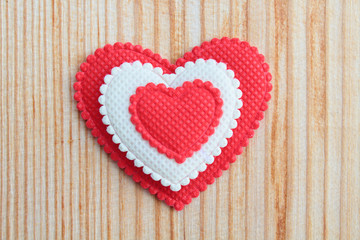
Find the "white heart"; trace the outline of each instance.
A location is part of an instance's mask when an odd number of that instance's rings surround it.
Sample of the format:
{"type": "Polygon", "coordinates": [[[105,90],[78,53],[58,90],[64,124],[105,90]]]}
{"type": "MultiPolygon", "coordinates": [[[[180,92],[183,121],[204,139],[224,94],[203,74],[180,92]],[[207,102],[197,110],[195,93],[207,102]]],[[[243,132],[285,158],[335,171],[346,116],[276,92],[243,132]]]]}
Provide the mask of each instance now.
{"type": "Polygon", "coordinates": [[[226,63],[218,63],[213,59],[208,60],[198,59],[195,63],[191,62],[187,62],[184,67],[177,67],[174,74],[163,74],[162,68],[155,68],[149,63],[142,64],[138,61],[131,63],[124,63],[119,67],[112,68],[111,74],[104,77],[104,83],[99,90],[103,94],[98,98],[101,105],[100,112],[103,116],[103,123],[108,125],[107,132],[113,136],[113,142],[119,145],[120,151],[125,152],[128,159],[133,160],[136,167],[142,167],[145,174],[149,174],[156,181],[160,181],[163,186],[170,186],[171,191],[179,191],[181,187],[189,184],[190,180],[197,177],[198,173],[206,170],[207,164],[211,164],[214,160],[214,156],[221,155],[221,148],[227,145],[227,138],[231,137],[233,133],[232,131],[237,125],[236,119],[240,116],[240,109],[242,105],[241,97],[242,93],[238,88],[240,84],[239,80],[235,79],[233,71],[227,69],[226,63]],[[194,153],[192,157],[187,158],[185,162],[181,164],[176,163],[174,159],[167,158],[166,155],[159,153],[156,148],[151,147],[148,141],[144,140],[141,135],[135,128],[130,119],[131,115],[128,110],[130,103],[130,96],[134,94],[139,86],[144,86],[151,82],[157,84],[163,83],[169,87],[175,88],[182,85],[186,81],[192,81],[199,78],[203,81],[210,81],[213,85],[221,91],[221,97],[223,101],[223,114],[218,125],[215,130],[214,134],[210,136],[208,142],[202,145],[201,149],[194,153]]]}

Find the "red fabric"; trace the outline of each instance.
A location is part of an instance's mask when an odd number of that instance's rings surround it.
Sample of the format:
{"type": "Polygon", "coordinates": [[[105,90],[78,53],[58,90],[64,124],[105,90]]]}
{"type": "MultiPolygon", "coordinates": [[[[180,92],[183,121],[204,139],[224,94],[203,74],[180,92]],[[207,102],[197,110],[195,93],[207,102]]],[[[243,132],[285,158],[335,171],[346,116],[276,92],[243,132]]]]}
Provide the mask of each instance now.
{"type": "Polygon", "coordinates": [[[175,65],[170,64],[168,60],[162,58],[148,49],[144,49],[140,46],[134,46],[130,43],[118,43],[97,49],[94,55],[89,55],[86,62],[82,63],[80,67],[81,71],[76,74],[77,82],[73,84],[76,91],[74,97],[78,102],[77,106],[88,128],[92,129],[93,136],[97,138],[100,145],[104,145],[104,149],[118,165],[122,169],[144,188],[149,190],[150,194],[156,194],[156,197],[177,210],[183,209],[184,205],[189,204],[193,198],[199,196],[200,191],[206,190],[208,184],[212,184],[216,178],[221,176],[223,170],[229,169],[229,163],[236,161],[236,155],[242,154],[242,148],[248,145],[248,139],[254,136],[254,129],[259,128],[259,122],[264,116],[264,112],[267,108],[267,102],[271,98],[270,93],[272,86],[270,82],[271,78],[268,64],[264,62],[264,56],[259,54],[256,47],[252,47],[246,42],[242,42],[238,39],[223,38],[219,40],[215,38],[209,42],[205,42],[200,46],[194,47],[192,51],[185,53],[183,58],[178,59],[175,65]],[[125,62],[133,62],[138,60],[144,64],[148,62],[155,67],[161,67],[164,73],[173,73],[176,67],[185,65],[188,61],[194,61],[200,58],[205,59],[211,59],[227,64],[228,69],[234,70],[235,76],[240,82],[240,88],[243,93],[242,100],[241,117],[237,120],[238,124],[233,135],[228,141],[228,145],[222,149],[222,152],[204,172],[200,172],[198,177],[182,188],[177,192],[171,191],[169,187],[162,186],[160,182],[155,181],[148,175],[144,174],[141,168],[135,167],[133,161],[129,161],[124,154],[118,148],[117,144],[112,142],[112,137],[106,131],[106,126],[102,122],[102,116],[99,111],[100,105],[97,98],[101,95],[99,88],[104,82],[104,77],[111,73],[111,69],[125,62]]]}
{"type": "Polygon", "coordinates": [[[163,84],[156,85],[152,83],[147,84],[146,87],[138,87],[135,94],[130,97],[131,104],[128,111],[132,114],[131,121],[136,126],[136,130],[141,133],[143,139],[148,140],[151,146],[157,148],[158,152],[165,154],[171,159],[175,159],[177,163],[182,163],[196,151],[200,150],[202,144],[206,143],[208,139],[214,132],[214,128],[219,125],[219,120],[222,114],[221,108],[223,103],[220,97],[220,91],[209,82],[205,83],[198,79],[193,82],[185,82],[182,87],[172,88],[168,88],[163,84]]]}

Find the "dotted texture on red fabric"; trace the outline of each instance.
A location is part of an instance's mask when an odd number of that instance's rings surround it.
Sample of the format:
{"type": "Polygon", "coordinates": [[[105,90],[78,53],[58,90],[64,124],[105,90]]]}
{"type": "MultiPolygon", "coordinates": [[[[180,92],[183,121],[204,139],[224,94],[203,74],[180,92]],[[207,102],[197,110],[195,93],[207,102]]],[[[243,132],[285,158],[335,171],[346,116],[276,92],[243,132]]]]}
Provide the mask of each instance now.
{"type": "Polygon", "coordinates": [[[75,93],[74,98],[78,102],[77,107],[81,113],[82,118],[86,121],[86,126],[92,130],[92,135],[97,138],[100,145],[104,145],[104,149],[118,165],[122,169],[144,188],[149,190],[150,194],[156,194],[156,197],[179,211],[194,198],[199,196],[200,191],[206,190],[208,184],[212,184],[216,178],[221,176],[223,170],[228,169],[231,162],[236,161],[236,155],[242,154],[242,148],[248,145],[248,139],[253,137],[255,129],[259,128],[259,122],[264,116],[264,112],[267,108],[267,102],[271,98],[270,93],[272,86],[270,82],[271,78],[268,64],[264,62],[264,56],[258,53],[257,47],[252,47],[248,43],[235,38],[231,39],[225,37],[221,39],[214,39],[209,42],[205,42],[200,46],[194,47],[192,51],[185,53],[183,58],[178,59],[174,66],[167,60],[161,58],[159,54],[155,54],[150,50],[137,45],[117,43],[113,45],[107,45],[103,48],[97,49],[94,54],[88,56],[86,61],[79,66],[81,71],[76,74],[77,81],[74,85],[75,93]],[[144,174],[141,168],[134,167],[134,162],[127,159],[125,154],[121,152],[113,141],[111,135],[107,133],[106,126],[102,121],[102,116],[99,111],[100,105],[98,99],[101,94],[99,88],[104,82],[104,77],[111,72],[112,68],[120,65],[125,62],[133,62],[138,60],[143,64],[149,62],[155,67],[161,67],[164,73],[174,73],[175,67],[183,66],[189,61],[193,62],[200,58],[205,59],[212,59],[224,63],[235,73],[235,77],[240,81],[240,88],[243,93],[242,100],[241,117],[237,119],[238,125],[233,131],[233,135],[228,141],[228,145],[222,149],[221,154],[215,158],[214,162],[208,166],[206,170],[200,173],[196,179],[192,179],[188,185],[182,187],[180,191],[175,192],[155,181],[148,175],[144,174]]]}
{"type": "Polygon", "coordinates": [[[164,154],[171,159],[175,159],[177,163],[182,163],[196,151],[200,150],[202,144],[206,143],[209,137],[214,133],[214,129],[219,123],[219,119],[222,114],[221,106],[223,102],[220,96],[220,91],[209,82],[204,82],[200,80],[196,80],[193,82],[185,82],[182,87],[178,87],[175,89],[167,87],[163,84],[156,85],[151,82],[144,87],[138,87],[135,94],[131,96],[130,100],[131,104],[129,110],[132,115],[131,120],[135,125],[137,131],[141,133],[142,137],[149,142],[151,146],[157,148],[159,152],[164,154]]]}

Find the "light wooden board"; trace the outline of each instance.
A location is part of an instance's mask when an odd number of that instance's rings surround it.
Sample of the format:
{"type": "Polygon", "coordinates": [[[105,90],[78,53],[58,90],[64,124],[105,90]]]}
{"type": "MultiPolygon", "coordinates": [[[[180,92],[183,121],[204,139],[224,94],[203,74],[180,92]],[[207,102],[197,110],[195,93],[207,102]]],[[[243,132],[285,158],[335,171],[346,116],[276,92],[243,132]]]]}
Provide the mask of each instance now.
{"type": "Polygon", "coordinates": [[[99,1],[25,0],[9,1],[1,0],[0,10],[1,22],[0,28],[1,100],[0,118],[1,126],[0,165],[0,239],[7,239],[212,239],[360,239],[360,2],[327,0],[312,1],[262,0],[174,1],[152,0],[124,1],[109,0],[99,1]],[[177,212],[156,199],[125,175],[96,142],[77,111],[72,88],[80,63],[97,48],[109,43],[130,41],[152,49],[173,62],[202,41],[221,36],[238,37],[257,46],[265,56],[273,75],[272,99],[265,117],[246,150],[224,175],[181,212],[177,212]]]}

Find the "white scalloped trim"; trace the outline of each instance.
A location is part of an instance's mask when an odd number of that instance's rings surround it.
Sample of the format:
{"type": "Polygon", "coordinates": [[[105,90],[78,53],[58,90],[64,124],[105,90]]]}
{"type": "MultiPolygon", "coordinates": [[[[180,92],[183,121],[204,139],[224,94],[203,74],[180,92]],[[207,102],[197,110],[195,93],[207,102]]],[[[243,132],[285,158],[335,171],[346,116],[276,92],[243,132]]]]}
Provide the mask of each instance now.
{"type": "MultiPolygon", "coordinates": [[[[136,167],[142,168],[144,173],[150,175],[154,181],[160,181],[163,186],[170,186],[171,191],[178,191],[182,188],[180,187],[189,184],[190,180],[197,178],[198,174],[206,170],[208,164],[212,164],[214,160],[214,156],[219,156],[221,153],[221,148],[225,147],[228,143],[227,139],[233,135],[233,129],[237,127],[237,123],[236,119],[240,117],[241,114],[240,109],[243,104],[241,100],[242,93],[240,89],[238,89],[240,83],[238,79],[234,78],[234,71],[227,69],[226,63],[218,63],[212,59],[207,60],[199,59],[194,62],[187,62],[184,67],[179,67],[175,69],[175,74],[163,74],[163,70],[159,67],[153,68],[152,64],[148,63],[142,64],[139,60],[132,63],[125,62],[119,67],[114,67],[111,71],[111,75],[106,75],[104,79],[104,83],[100,88],[101,95],[98,102],[102,105],[99,110],[103,117],[102,122],[109,127],[107,127],[107,132],[114,137],[111,138],[115,144],[119,144],[118,149],[123,152],[126,152],[126,156],[129,160],[133,160],[136,167]],[[106,94],[112,80],[124,71],[134,69],[145,69],[156,74],[161,77],[163,83],[172,88],[175,79],[180,77],[187,70],[195,67],[199,67],[204,64],[215,68],[215,67],[226,73],[227,78],[231,80],[232,85],[236,98],[234,102],[232,117],[229,123],[228,128],[220,139],[216,147],[211,151],[211,155],[204,156],[201,152],[203,161],[190,171],[188,171],[188,174],[179,181],[175,182],[170,181],[157,172],[152,169],[148,166],[130,150],[123,142],[114,128],[108,115],[108,111],[106,105],[106,94]]],[[[139,134],[136,130],[133,134],[139,134]]],[[[174,161],[171,159],[166,159],[169,161],[174,161]]],[[[196,79],[188,79],[192,81],[196,79]]],[[[216,127],[214,131],[218,131],[216,127]]],[[[148,143],[148,141],[141,139],[144,141],[148,143]]],[[[136,92],[132,92],[131,95],[135,93],[136,92]]],[[[223,115],[220,120],[223,118],[223,115]]],[[[157,154],[164,155],[159,153],[157,154]]]]}

